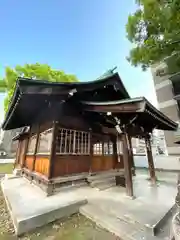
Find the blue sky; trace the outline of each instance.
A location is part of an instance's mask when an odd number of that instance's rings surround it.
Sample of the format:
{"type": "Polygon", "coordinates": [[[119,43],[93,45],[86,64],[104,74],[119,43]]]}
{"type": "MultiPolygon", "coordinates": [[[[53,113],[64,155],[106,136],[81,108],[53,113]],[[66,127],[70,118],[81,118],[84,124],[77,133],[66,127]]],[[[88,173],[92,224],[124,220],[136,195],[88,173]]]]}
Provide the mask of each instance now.
{"type": "MultiPolygon", "coordinates": [[[[117,66],[120,75],[131,96],[145,96],[154,104],[156,104],[156,99],[153,87],[153,81],[150,71],[144,72],[139,68],[132,67],[125,59],[131,47],[130,44],[126,38],[125,25],[127,21],[128,14],[135,10],[135,0],[52,0],[54,1],[34,0],[28,1],[20,0],[16,1],[12,0],[1,1],[0,27],[1,31],[0,46],[0,73],[3,77],[5,67],[9,66],[13,67],[17,64],[32,63],[38,62],[43,63],[48,63],[52,68],[61,69],[68,73],[76,74],[81,81],[93,80],[110,68],[117,66]]],[[[4,96],[1,93],[0,100],[0,121],[3,116],[3,100],[4,96]]]]}

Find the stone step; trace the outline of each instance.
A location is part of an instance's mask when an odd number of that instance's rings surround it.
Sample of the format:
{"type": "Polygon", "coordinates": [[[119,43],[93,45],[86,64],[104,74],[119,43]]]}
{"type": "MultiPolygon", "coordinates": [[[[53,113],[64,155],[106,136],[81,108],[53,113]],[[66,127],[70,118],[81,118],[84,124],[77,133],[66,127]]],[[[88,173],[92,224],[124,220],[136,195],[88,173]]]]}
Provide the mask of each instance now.
{"type": "Polygon", "coordinates": [[[110,178],[114,177],[118,175],[122,175],[123,177],[124,173],[123,171],[119,171],[115,170],[113,171],[108,172],[96,173],[98,174],[88,176],[87,179],[89,182],[98,180],[99,179],[103,179],[110,178]]]}
{"type": "Polygon", "coordinates": [[[164,237],[169,236],[169,240],[172,240],[173,238],[173,228],[172,226],[173,218],[177,212],[177,209],[175,205],[169,212],[166,216],[166,219],[165,217],[163,222],[162,220],[158,227],[157,229],[156,227],[156,236],[160,237],[161,238],[166,238],[164,237]]]}
{"type": "Polygon", "coordinates": [[[100,208],[94,205],[92,205],[88,203],[80,208],[80,213],[82,214],[93,221],[99,226],[113,233],[121,239],[124,240],[138,240],[142,239],[149,240],[159,240],[159,238],[151,236],[151,235],[147,233],[142,229],[140,229],[139,225],[130,223],[127,222],[119,219],[112,215],[107,211],[104,211],[100,208]]]}
{"type": "Polygon", "coordinates": [[[87,186],[87,184],[84,180],[83,182],[75,183],[76,184],[71,184],[63,186],[56,187],[55,185],[53,192],[54,193],[56,193],[69,191],[82,187],[87,186]]]}
{"type": "Polygon", "coordinates": [[[113,182],[115,182],[115,177],[110,177],[108,178],[103,178],[91,181],[90,184],[100,184],[106,182],[110,182],[108,183],[113,182]]]}
{"type": "Polygon", "coordinates": [[[99,190],[103,190],[116,186],[116,182],[114,181],[105,181],[103,182],[95,183],[91,183],[90,186],[99,190]]]}
{"type": "Polygon", "coordinates": [[[95,201],[93,199],[89,200],[89,203],[94,206],[98,206],[101,210],[109,213],[113,216],[120,220],[131,224],[135,224],[148,233],[153,236],[156,235],[157,230],[162,228],[164,219],[166,219],[168,215],[168,212],[172,210],[169,207],[169,211],[165,211],[162,207],[157,205],[157,207],[153,209],[152,210],[152,206],[147,203],[142,202],[141,204],[140,201],[136,202],[136,200],[131,200],[127,198],[125,203],[123,199],[118,199],[118,201],[113,201],[112,205],[112,200],[108,200],[108,199],[105,200],[99,199],[95,201]],[[152,216],[151,220],[148,216],[152,216]]]}

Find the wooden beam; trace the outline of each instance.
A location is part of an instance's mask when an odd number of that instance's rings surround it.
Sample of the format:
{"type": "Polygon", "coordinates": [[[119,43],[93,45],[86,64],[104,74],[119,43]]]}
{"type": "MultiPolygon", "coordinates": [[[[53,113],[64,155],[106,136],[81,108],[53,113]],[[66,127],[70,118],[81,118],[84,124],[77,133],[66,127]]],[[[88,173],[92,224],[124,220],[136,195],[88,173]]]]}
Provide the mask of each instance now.
{"type": "Polygon", "coordinates": [[[53,169],[56,153],[56,140],[58,133],[58,127],[59,125],[57,121],[55,121],[53,122],[52,133],[52,140],[51,147],[49,163],[49,170],[48,179],[51,179],[53,176],[53,169]]]}
{"type": "Polygon", "coordinates": [[[132,139],[130,135],[128,133],[128,138],[129,150],[129,154],[131,161],[131,165],[132,175],[135,176],[136,176],[135,171],[135,167],[133,153],[132,143],[132,139]]]}
{"type": "Polygon", "coordinates": [[[115,113],[118,112],[116,113],[125,112],[141,112],[143,111],[142,104],[140,103],[128,103],[124,104],[126,103],[122,104],[106,105],[83,105],[83,109],[87,111],[100,112],[106,112],[104,113],[109,112],[115,113]]]}
{"type": "Polygon", "coordinates": [[[38,147],[39,140],[40,134],[40,126],[38,123],[37,130],[37,134],[35,146],[34,152],[33,159],[32,171],[36,170],[35,169],[36,156],[38,147]]]}
{"type": "Polygon", "coordinates": [[[126,194],[131,197],[134,197],[133,192],[133,185],[132,178],[131,163],[131,159],[129,155],[129,148],[128,139],[128,135],[125,131],[122,136],[123,142],[123,155],[124,167],[125,173],[126,189],[126,194]]]}
{"type": "Polygon", "coordinates": [[[152,153],[152,150],[150,141],[150,137],[148,134],[145,138],[145,142],[146,146],[147,154],[149,169],[150,177],[152,184],[155,184],[156,182],[155,170],[154,165],[152,153]]]}

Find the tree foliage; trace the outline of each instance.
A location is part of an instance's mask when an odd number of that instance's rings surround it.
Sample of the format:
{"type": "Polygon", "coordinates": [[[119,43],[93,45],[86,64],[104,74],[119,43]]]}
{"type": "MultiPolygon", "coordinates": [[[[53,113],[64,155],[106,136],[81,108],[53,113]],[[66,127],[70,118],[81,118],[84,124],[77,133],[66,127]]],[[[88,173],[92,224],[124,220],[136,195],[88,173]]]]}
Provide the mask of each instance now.
{"type": "Polygon", "coordinates": [[[180,49],[180,0],[136,0],[137,6],[137,10],[133,14],[129,15],[128,20],[126,27],[127,37],[133,45],[128,58],[132,65],[136,66],[140,65],[142,68],[144,70],[152,64],[174,54],[175,53],[179,53],[180,49]]]}
{"type": "Polygon", "coordinates": [[[18,77],[26,77],[32,79],[42,80],[46,80],[52,82],[76,82],[79,80],[73,75],[69,74],[65,74],[63,71],[57,70],[52,69],[49,65],[36,63],[37,64],[26,64],[23,66],[18,65],[14,68],[6,67],[5,72],[5,76],[4,78],[0,80],[0,92],[4,92],[8,93],[4,101],[4,108],[5,112],[7,111],[9,104],[10,101],[13,94],[15,85],[18,77]]]}

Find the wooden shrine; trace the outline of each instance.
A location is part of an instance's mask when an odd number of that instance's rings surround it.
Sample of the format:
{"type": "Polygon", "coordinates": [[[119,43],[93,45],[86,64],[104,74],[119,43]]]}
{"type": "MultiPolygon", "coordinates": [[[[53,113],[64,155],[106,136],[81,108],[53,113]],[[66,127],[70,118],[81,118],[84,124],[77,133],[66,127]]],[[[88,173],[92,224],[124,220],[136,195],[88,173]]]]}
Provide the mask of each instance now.
{"type": "Polygon", "coordinates": [[[22,174],[45,190],[49,196],[55,192],[55,188],[59,188],[65,184],[72,184],[72,182],[81,180],[88,183],[88,176],[101,173],[105,171],[121,171],[125,177],[127,194],[133,197],[133,189],[132,176],[135,172],[131,142],[132,137],[140,136],[144,138],[147,146],[147,152],[151,181],[155,183],[155,174],[150,141],[150,134],[154,128],[166,130],[176,130],[177,124],[156,109],[144,98],[137,98],[131,99],[117,73],[114,73],[92,82],[80,83],[52,83],[48,82],[22,78],[18,78],[13,97],[2,128],[8,130],[23,127],[22,132],[13,139],[18,142],[15,166],[15,168],[21,168],[22,174]]]}

